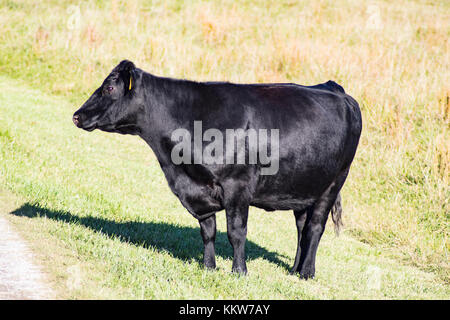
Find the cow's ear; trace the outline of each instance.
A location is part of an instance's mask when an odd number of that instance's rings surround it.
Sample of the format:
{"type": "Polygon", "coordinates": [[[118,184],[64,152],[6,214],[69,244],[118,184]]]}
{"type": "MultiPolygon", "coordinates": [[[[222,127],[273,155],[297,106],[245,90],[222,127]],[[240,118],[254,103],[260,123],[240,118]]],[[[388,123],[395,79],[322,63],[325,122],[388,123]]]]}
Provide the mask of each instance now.
{"type": "Polygon", "coordinates": [[[131,71],[135,69],[136,68],[133,62],[128,60],[124,60],[120,62],[118,66],[119,71],[131,71]]]}
{"type": "Polygon", "coordinates": [[[131,91],[136,83],[135,71],[136,67],[135,67],[134,63],[128,60],[123,60],[118,66],[124,76],[125,80],[125,84],[128,91],[131,91]]]}
{"type": "Polygon", "coordinates": [[[133,68],[127,71],[129,78],[128,87],[128,91],[132,91],[135,87],[137,82],[137,79],[136,68],[133,68]]]}
{"type": "Polygon", "coordinates": [[[129,81],[129,85],[128,90],[131,91],[133,87],[133,76],[130,72],[129,81]]]}

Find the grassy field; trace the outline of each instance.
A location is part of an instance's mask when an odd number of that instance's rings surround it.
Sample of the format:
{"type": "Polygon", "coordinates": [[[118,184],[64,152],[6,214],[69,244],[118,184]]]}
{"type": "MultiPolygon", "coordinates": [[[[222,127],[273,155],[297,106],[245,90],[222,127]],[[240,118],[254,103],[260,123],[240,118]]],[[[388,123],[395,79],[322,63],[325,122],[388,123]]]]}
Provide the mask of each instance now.
{"type": "Polygon", "coordinates": [[[450,71],[450,2],[402,1],[395,2],[317,1],[313,3],[292,1],[152,2],[98,1],[94,4],[59,1],[0,1],[0,18],[3,27],[0,40],[0,210],[29,241],[49,272],[52,283],[64,298],[449,298],[450,144],[450,71]],[[204,271],[200,264],[202,246],[197,223],[182,207],[170,191],[151,150],[137,138],[96,132],[89,134],[76,129],[71,122],[71,115],[122,58],[128,58],[147,71],[160,75],[201,80],[223,80],[239,82],[295,82],[308,85],[334,79],[360,102],[364,126],[359,150],[343,192],[345,231],[338,239],[328,230],[319,246],[316,281],[303,281],[288,275],[288,267],[293,263],[296,234],[292,212],[266,213],[252,208],[249,224],[248,250],[250,275],[244,278],[231,275],[231,250],[226,235],[224,215],[219,215],[218,272],[204,271]]]}
{"type": "Polygon", "coordinates": [[[50,279],[63,298],[230,298],[252,299],[381,298],[445,298],[449,296],[449,288],[436,275],[411,266],[402,265],[386,256],[386,252],[356,240],[346,234],[336,239],[330,226],[321,243],[318,255],[316,280],[304,281],[288,274],[296,248],[296,235],[293,214],[289,212],[266,213],[252,208],[249,220],[249,232],[247,248],[249,276],[241,277],[230,273],[232,252],[227,240],[224,213],[218,216],[219,233],[217,241],[218,271],[205,271],[201,264],[202,244],[197,223],[178,202],[169,190],[153,153],[137,137],[126,137],[97,132],[91,134],[78,130],[71,122],[71,107],[62,99],[46,95],[5,78],[0,78],[0,129],[1,147],[1,185],[15,193],[0,200],[2,212],[32,245],[42,263],[50,273],[50,279]]]}

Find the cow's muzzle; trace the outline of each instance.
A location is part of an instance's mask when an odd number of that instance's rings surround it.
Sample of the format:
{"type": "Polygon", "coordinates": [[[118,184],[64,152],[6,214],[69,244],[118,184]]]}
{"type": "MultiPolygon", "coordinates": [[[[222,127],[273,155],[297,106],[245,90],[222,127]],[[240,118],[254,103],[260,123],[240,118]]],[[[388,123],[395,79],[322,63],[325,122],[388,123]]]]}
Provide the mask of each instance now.
{"type": "Polygon", "coordinates": [[[92,131],[97,128],[97,126],[96,122],[92,123],[88,123],[91,121],[85,121],[87,120],[86,117],[84,117],[82,113],[75,113],[72,118],[73,123],[79,128],[83,129],[87,131],[92,131]]]}
{"type": "Polygon", "coordinates": [[[80,117],[79,115],[75,114],[72,119],[73,123],[78,127],[80,127],[80,121],[81,123],[80,117]]]}

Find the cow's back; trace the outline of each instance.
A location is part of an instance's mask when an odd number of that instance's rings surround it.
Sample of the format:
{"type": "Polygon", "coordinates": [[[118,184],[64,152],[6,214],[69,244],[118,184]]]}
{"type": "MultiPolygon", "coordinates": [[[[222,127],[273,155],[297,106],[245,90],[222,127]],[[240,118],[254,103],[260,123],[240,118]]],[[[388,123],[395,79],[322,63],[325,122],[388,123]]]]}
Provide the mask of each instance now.
{"type": "Polygon", "coordinates": [[[361,128],[361,116],[357,102],[337,86],[328,83],[323,87],[305,87],[292,84],[258,85],[247,87],[240,106],[233,106],[238,109],[240,125],[246,124],[247,128],[260,129],[279,129],[279,171],[273,175],[260,175],[255,190],[253,205],[267,209],[301,209],[313,203],[333,181],[340,171],[349,166],[355,154],[361,128]]]}
{"type": "MultiPolygon", "coordinates": [[[[313,203],[333,181],[342,169],[349,166],[355,154],[361,128],[361,116],[356,101],[346,94],[340,85],[328,82],[320,85],[309,87],[292,84],[258,84],[202,83],[197,107],[189,110],[184,118],[191,118],[202,123],[203,131],[213,128],[225,133],[229,129],[254,129],[257,133],[261,129],[269,130],[274,129],[279,130],[279,171],[272,175],[259,175],[254,186],[249,189],[254,190],[252,204],[268,210],[277,209],[301,209],[313,203]]],[[[229,179],[235,165],[202,165],[220,185],[222,180],[229,179]]],[[[247,177],[254,175],[254,166],[249,165],[247,177]]],[[[178,110],[179,115],[187,111],[178,110]]],[[[226,145],[224,145],[224,155],[226,152],[226,145]]],[[[190,177],[196,177],[194,172],[190,177]]]]}

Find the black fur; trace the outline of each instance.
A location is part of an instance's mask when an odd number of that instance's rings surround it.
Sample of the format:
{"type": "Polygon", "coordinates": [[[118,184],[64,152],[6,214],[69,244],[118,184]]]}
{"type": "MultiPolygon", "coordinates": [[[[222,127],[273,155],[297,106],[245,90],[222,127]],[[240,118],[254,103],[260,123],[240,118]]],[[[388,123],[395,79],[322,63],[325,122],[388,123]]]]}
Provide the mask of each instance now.
{"type": "MultiPolygon", "coordinates": [[[[292,84],[237,84],[222,82],[198,82],[158,77],[137,68],[129,61],[122,61],[110,74],[103,83],[74,115],[74,121],[77,126],[89,131],[99,129],[104,131],[138,135],[145,140],[155,153],[171,189],[188,211],[199,220],[204,244],[204,264],[210,268],[215,268],[215,250],[214,245],[216,225],[215,212],[225,209],[229,239],[234,250],[233,271],[246,273],[245,253],[248,207],[254,206],[268,210],[293,210],[297,221],[298,237],[298,248],[293,270],[305,278],[314,277],[316,251],[329,214],[335,204],[348,173],[356,151],[362,127],[361,116],[358,104],[341,86],[331,81],[311,87],[292,84]],[[223,132],[227,129],[279,129],[279,171],[274,175],[261,175],[261,165],[235,165],[173,164],[169,155],[175,143],[171,139],[171,134],[175,129],[184,128],[192,132],[194,120],[203,122],[203,129],[215,128],[223,132]],[[129,87],[130,76],[132,81],[131,91],[129,87]]],[[[339,227],[341,209],[339,200],[335,209],[339,227]]]]}

